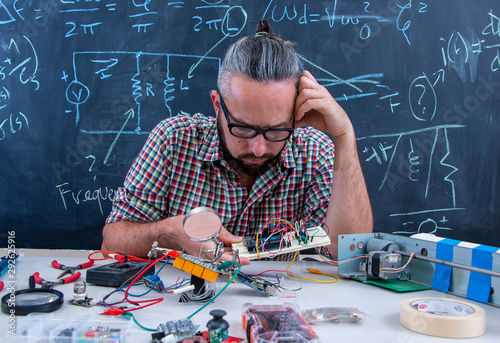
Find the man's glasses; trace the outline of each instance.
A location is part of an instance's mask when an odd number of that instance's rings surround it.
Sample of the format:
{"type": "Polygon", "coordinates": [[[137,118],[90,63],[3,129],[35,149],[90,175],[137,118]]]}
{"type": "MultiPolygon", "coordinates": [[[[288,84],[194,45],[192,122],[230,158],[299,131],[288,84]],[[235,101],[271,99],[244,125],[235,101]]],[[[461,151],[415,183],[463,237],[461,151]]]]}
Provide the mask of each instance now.
{"type": "Polygon", "coordinates": [[[295,117],[293,117],[293,128],[274,129],[270,129],[262,130],[257,128],[231,123],[230,121],[224,101],[222,96],[219,91],[220,100],[220,104],[226,119],[228,128],[231,134],[236,137],[248,139],[252,138],[258,135],[258,134],[262,134],[266,140],[273,142],[278,142],[287,140],[294,132],[295,117]]]}

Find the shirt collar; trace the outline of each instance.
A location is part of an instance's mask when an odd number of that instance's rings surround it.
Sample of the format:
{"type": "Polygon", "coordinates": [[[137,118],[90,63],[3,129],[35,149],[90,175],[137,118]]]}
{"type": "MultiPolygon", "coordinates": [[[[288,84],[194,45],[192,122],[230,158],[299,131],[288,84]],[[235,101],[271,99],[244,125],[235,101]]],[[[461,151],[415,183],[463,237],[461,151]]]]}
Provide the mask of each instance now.
{"type": "MultiPolygon", "coordinates": [[[[198,159],[202,161],[211,162],[218,161],[223,159],[222,155],[219,150],[220,143],[217,129],[216,120],[214,117],[213,119],[206,129],[202,140],[198,150],[198,159]]],[[[296,164],[296,160],[294,152],[295,140],[295,134],[293,134],[287,141],[282,151],[280,161],[284,166],[286,168],[295,168],[296,164]]]]}

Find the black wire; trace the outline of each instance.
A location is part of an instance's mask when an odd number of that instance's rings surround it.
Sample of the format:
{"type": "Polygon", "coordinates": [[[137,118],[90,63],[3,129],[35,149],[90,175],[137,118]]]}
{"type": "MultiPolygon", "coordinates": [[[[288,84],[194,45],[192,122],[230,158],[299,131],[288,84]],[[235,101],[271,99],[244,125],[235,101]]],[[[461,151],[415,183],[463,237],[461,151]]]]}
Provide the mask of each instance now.
{"type": "Polygon", "coordinates": [[[151,260],[151,257],[150,257],[147,262],[144,262],[145,264],[137,273],[133,275],[122,283],[117,289],[121,289],[122,288],[126,285],[127,285],[133,280],[143,271],[148,267],[151,260]]]}
{"type": "Polygon", "coordinates": [[[323,229],[327,235],[329,234],[330,230],[329,226],[325,223],[323,225],[323,229]],[[324,227],[328,228],[326,229],[328,230],[324,230],[324,227]]]}

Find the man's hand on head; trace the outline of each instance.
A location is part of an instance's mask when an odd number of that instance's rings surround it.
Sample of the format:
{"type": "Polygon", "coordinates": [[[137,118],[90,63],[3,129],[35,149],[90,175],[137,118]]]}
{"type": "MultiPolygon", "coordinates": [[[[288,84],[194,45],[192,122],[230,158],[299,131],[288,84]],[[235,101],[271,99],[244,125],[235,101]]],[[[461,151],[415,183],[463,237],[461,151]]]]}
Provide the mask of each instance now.
{"type": "Polygon", "coordinates": [[[346,113],[338,103],[334,99],[325,87],[321,86],[309,71],[303,71],[299,80],[298,93],[295,105],[295,122],[297,127],[311,126],[312,127],[330,134],[335,142],[336,139],[340,138],[353,131],[352,125],[350,120],[346,113]]]}

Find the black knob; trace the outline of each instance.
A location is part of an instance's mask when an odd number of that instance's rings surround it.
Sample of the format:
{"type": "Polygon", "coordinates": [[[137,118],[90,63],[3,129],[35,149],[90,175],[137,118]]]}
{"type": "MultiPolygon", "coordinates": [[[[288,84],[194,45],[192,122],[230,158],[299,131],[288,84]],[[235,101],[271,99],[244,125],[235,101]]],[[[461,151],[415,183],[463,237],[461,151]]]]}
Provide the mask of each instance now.
{"type": "Polygon", "coordinates": [[[230,327],[227,321],[222,318],[228,313],[226,311],[218,309],[215,310],[213,310],[209,313],[214,317],[207,324],[207,328],[210,330],[214,330],[219,329],[226,330],[230,327]]]}

